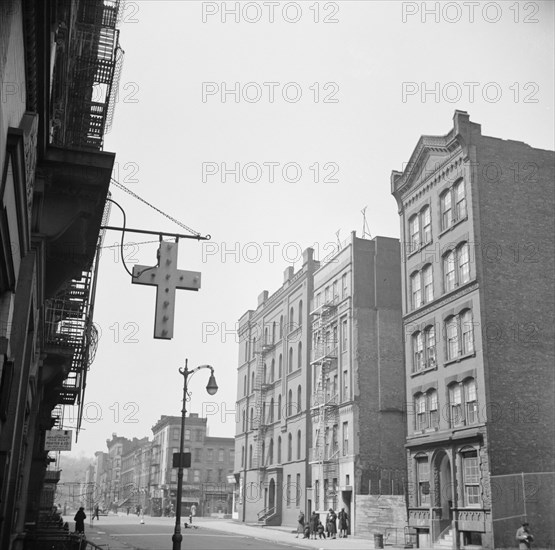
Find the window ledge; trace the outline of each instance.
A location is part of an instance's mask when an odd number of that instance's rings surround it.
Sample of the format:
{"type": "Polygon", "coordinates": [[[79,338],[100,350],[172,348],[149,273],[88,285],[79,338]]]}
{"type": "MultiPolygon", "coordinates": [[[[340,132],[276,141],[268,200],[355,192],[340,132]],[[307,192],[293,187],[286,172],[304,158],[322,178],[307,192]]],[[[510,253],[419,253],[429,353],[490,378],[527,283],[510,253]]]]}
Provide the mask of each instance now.
{"type": "Polygon", "coordinates": [[[458,356],[457,358],[448,360],[444,362],[443,366],[446,367],[452,364],[458,363],[463,360],[476,356],[476,352],[474,350],[473,352],[458,356]]]}
{"type": "Polygon", "coordinates": [[[438,369],[437,362],[435,367],[428,367],[424,369],[419,370],[412,373],[411,374],[410,376],[413,377],[429,372],[434,371],[438,369]]]}
{"type": "Polygon", "coordinates": [[[467,213],[464,217],[453,221],[450,226],[444,229],[439,233],[439,237],[441,237],[455,228],[455,227],[468,220],[468,215],[467,213]]]}
{"type": "Polygon", "coordinates": [[[424,243],[419,243],[418,247],[411,251],[411,252],[407,254],[407,258],[410,258],[420,252],[433,242],[433,238],[430,239],[430,240],[424,243]]]}

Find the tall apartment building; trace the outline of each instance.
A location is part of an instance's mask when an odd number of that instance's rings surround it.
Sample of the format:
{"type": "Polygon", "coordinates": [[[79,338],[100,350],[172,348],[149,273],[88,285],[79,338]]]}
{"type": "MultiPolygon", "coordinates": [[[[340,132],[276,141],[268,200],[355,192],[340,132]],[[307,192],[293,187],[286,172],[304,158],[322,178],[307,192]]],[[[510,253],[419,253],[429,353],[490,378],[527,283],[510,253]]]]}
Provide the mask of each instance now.
{"type": "Polygon", "coordinates": [[[311,512],[312,504],[306,490],[311,484],[308,457],[311,433],[309,403],[311,388],[310,365],[310,328],[309,305],[312,297],[314,272],[319,265],[313,258],[313,249],[304,250],[302,267],[295,273],[293,267],[285,269],[283,286],[270,296],[267,290],[259,294],[257,310],[248,310],[239,320],[239,363],[238,372],[235,474],[239,490],[237,504],[239,520],[245,522],[259,521],[274,525],[294,525],[300,509],[307,513],[311,512]]]}
{"type": "MultiPolygon", "coordinates": [[[[190,413],[186,418],[184,437],[184,452],[191,452],[191,467],[184,469],[182,492],[182,508],[185,514],[193,504],[197,506],[197,515],[231,514],[233,486],[228,483],[227,476],[233,472],[234,456],[234,438],[209,437],[206,418],[201,418],[195,413],[190,413]]],[[[151,488],[151,515],[161,515],[170,504],[176,509],[177,484],[177,469],[172,467],[173,454],[179,452],[181,431],[181,416],[162,416],[152,429],[153,435],[150,484],[151,488]]]]}
{"type": "Polygon", "coordinates": [[[360,239],[353,232],[339,251],[314,273],[314,293],[311,299],[312,333],[311,367],[312,387],[310,406],[312,421],[312,441],[310,457],[312,486],[310,494],[314,509],[319,511],[323,522],[330,507],[336,510],[344,507],[351,520],[351,531],[359,535],[369,535],[377,530],[397,529],[402,533],[406,524],[405,487],[405,429],[404,406],[405,402],[401,310],[401,278],[398,239],[377,237],[372,240],[360,239]],[[380,509],[388,511],[378,514],[378,500],[380,509]]]}
{"type": "Polygon", "coordinates": [[[421,546],[460,548],[503,548],[515,546],[515,533],[522,520],[528,519],[536,536],[535,545],[546,548],[554,546],[554,455],[553,429],[554,408],[554,218],[554,153],[517,142],[483,135],[479,124],[470,122],[467,112],[455,111],[453,127],[446,136],[422,136],[403,172],[392,172],[391,187],[399,207],[402,239],[403,315],[407,394],[411,403],[406,444],[409,481],[409,525],[417,531],[421,546]]]}

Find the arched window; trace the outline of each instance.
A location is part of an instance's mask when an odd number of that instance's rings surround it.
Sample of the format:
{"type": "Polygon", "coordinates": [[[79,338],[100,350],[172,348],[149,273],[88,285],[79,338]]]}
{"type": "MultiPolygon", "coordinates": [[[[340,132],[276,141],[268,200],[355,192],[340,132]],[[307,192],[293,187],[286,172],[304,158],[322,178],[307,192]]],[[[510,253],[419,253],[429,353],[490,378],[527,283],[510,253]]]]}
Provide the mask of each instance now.
{"type": "Polygon", "coordinates": [[[291,373],[293,369],[293,349],[291,346],[289,349],[288,374],[289,373],[291,373]]]}
{"type": "Polygon", "coordinates": [[[453,220],[452,209],[451,190],[449,189],[440,194],[440,199],[441,224],[442,230],[444,230],[450,227],[453,220]]]}
{"type": "Polygon", "coordinates": [[[428,303],[432,301],[434,297],[433,288],[433,273],[431,264],[427,264],[427,265],[423,267],[422,274],[423,283],[424,291],[424,302],[428,303]]]}
{"type": "Polygon", "coordinates": [[[425,395],[421,393],[415,395],[415,403],[416,421],[415,430],[423,430],[428,427],[427,420],[427,400],[425,395]]]}
{"type": "Polygon", "coordinates": [[[430,242],[432,238],[431,223],[430,206],[425,206],[422,210],[420,214],[421,219],[423,243],[425,244],[430,242]]]}
{"type": "Polygon", "coordinates": [[[275,344],[276,340],[276,321],[272,322],[272,344],[275,344]]]}
{"type": "Polygon", "coordinates": [[[282,366],[283,360],[282,355],[280,352],[278,363],[278,379],[281,379],[282,377],[282,366]]]}
{"type": "Polygon", "coordinates": [[[261,448],[260,465],[264,466],[265,464],[265,441],[262,441],[261,448]]]}
{"type": "Polygon", "coordinates": [[[241,467],[243,468],[245,465],[245,449],[244,444],[241,448],[241,467]]]}
{"type": "Polygon", "coordinates": [[[253,466],[253,448],[252,443],[249,447],[249,468],[252,468],[253,466]]]}
{"type": "Polygon", "coordinates": [[[242,431],[245,432],[246,430],[246,413],[245,409],[243,409],[242,414],[242,431]]]}
{"type": "Polygon", "coordinates": [[[248,341],[249,340],[245,341],[245,361],[248,361],[249,359],[248,345],[248,341]]]}
{"type": "Polygon", "coordinates": [[[444,282],[444,291],[448,292],[454,289],[456,281],[455,268],[456,263],[455,260],[455,252],[451,250],[445,254],[443,258],[444,282]]]}
{"type": "Polygon", "coordinates": [[[298,347],[298,363],[297,368],[302,368],[302,342],[299,342],[298,347]]]}
{"type": "Polygon", "coordinates": [[[458,354],[458,329],[456,320],[455,316],[448,316],[445,321],[445,326],[447,359],[450,360],[457,358],[458,354]]]}
{"type": "Polygon", "coordinates": [[[303,305],[303,301],[301,299],[299,303],[298,318],[298,325],[299,327],[302,326],[303,305]]]}
{"type": "Polygon", "coordinates": [[[248,376],[244,375],[244,382],[243,386],[244,391],[244,395],[247,395],[247,377],[248,376]]]}
{"type": "Polygon", "coordinates": [[[287,460],[290,461],[292,460],[292,435],[290,432],[288,435],[288,443],[287,460]]]}
{"type": "Polygon", "coordinates": [[[274,422],[274,412],[275,404],[273,396],[270,401],[269,418],[269,422],[272,423],[274,422]]]}
{"type": "Polygon", "coordinates": [[[424,331],[425,338],[426,358],[426,368],[434,368],[436,365],[436,349],[435,326],[431,325],[426,327],[424,331]]]}
{"type": "Polygon", "coordinates": [[[462,338],[461,345],[461,354],[469,354],[474,352],[473,326],[472,311],[467,309],[460,313],[461,334],[462,338]]]}
{"type": "Polygon", "coordinates": [[[256,345],[256,337],[253,337],[252,341],[252,345],[251,356],[253,358],[255,357],[256,345]]]}
{"type": "Polygon", "coordinates": [[[414,251],[414,250],[418,249],[420,242],[420,226],[418,213],[414,215],[409,218],[409,229],[410,247],[410,251],[414,251]]]}
{"type": "Polygon", "coordinates": [[[438,400],[438,395],[437,390],[433,389],[428,391],[427,397],[428,397],[429,422],[430,427],[435,428],[439,426],[439,416],[438,409],[439,411],[438,400]]]}
{"type": "Polygon", "coordinates": [[[457,264],[457,271],[458,285],[463,284],[470,281],[470,268],[469,247],[468,243],[464,242],[458,246],[456,250],[457,264]]]}
{"type": "Polygon", "coordinates": [[[274,463],[274,439],[272,438],[270,439],[269,450],[269,458],[268,462],[270,465],[274,463]]]}
{"type": "Polygon", "coordinates": [[[283,321],[283,315],[280,316],[279,329],[279,338],[282,339],[283,337],[283,328],[284,330],[283,321]]]}
{"type": "Polygon", "coordinates": [[[297,395],[296,412],[301,412],[302,408],[302,390],[301,385],[298,385],[297,391],[297,395]]]}
{"type": "Polygon", "coordinates": [[[254,410],[251,406],[250,413],[250,429],[252,430],[254,427],[254,410]]]}
{"type": "Polygon", "coordinates": [[[287,408],[287,412],[288,416],[291,416],[293,413],[293,404],[292,400],[293,396],[292,391],[293,390],[289,389],[288,396],[287,408]]]}
{"type": "Polygon", "coordinates": [[[278,436],[277,453],[277,462],[279,465],[282,461],[282,440],[281,436],[278,436]]]}
{"type": "Polygon", "coordinates": [[[418,331],[412,335],[413,355],[413,372],[417,372],[425,368],[424,359],[424,352],[423,337],[422,332],[418,331]]]}
{"type": "Polygon", "coordinates": [[[453,193],[455,202],[456,220],[461,220],[465,218],[467,214],[466,202],[464,182],[461,178],[453,187],[453,193]]]}
{"type": "Polygon", "coordinates": [[[298,430],[297,433],[297,460],[300,460],[301,458],[301,449],[302,441],[301,430],[298,430]]]}
{"type": "Polygon", "coordinates": [[[411,286],[412,306],[414,310],[422,305],[421,279],[420,273],[416,271],[410,275],[411,286]]]}
{"type": "Polygon", "coordinates": [[[267,327],[264,330],[264,343],[265,345],[269,344],[269,331],[267,327]]]}
{"type": "Polygon", "coordinates": [[[294,324],[294,308],[292,307],[290,308],[289,325],[289,331],[293,331],[295,327],[294,324]]]}
{"type": "Polygon", "coordinates": [[[275,380],[275,360],[273,357],[271,362],[270,377],[270,383],[273,383],[275,380]]]}
{"type": "Polygon", "coordinates": [[[255,386],[255,372],[252,372],[251,377],[251,387],[250,389],[251,393],[254,392],[255,386]]]}
{"type": "Polygon", "coordinates": [[[267,366],[265,362],[263,365],[263,382],[265,385],[268,381],[267,374],[267,366]]]}

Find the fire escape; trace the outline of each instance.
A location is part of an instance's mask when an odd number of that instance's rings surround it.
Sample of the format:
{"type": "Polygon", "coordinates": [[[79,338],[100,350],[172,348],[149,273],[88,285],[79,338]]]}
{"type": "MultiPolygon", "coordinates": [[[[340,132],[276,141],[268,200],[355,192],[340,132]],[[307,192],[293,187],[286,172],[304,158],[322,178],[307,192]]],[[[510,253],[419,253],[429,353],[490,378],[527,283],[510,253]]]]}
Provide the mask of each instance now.
{"type": "MultiPolygon", "coordinates": [[[[337,482],[339,474],[339,456],[338,433],[339,415],[338,366],[337,309],[336,300],[332,299],[316,309],[313,313],[313,344],[311,364],[315,377],[315,384],[311,407],[313,422],[316,427],[314,444],[310,463],[318,467],[313,472],[313,485],[317,482],[319,487],[323,487],[323,499],[324,509],[331,507],[335,509],[337,501],[337,482]]],[[[316,510],[321,502],[315,502],[316,510]]]]}

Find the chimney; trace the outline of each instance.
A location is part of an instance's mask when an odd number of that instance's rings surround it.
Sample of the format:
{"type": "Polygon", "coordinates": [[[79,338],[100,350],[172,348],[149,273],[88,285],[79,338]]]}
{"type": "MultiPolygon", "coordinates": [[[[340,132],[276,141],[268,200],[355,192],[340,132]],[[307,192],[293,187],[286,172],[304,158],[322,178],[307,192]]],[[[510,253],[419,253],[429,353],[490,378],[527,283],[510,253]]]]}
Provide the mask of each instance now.
{"type": "Polygon", "coordinates": [[[267,292],[269,291],[265,290],[258,296],[258,306],[261,306],[268,298],[269,293],[267,292]]]}
{"type": "Polygon", "coordinates": [[[284,272],[284,283],[288,282],[293,276],[294,274],[294,266],[290,266],[286,268],[284,272]]]}

